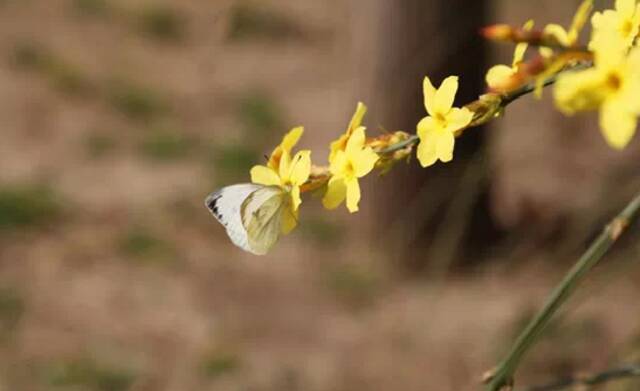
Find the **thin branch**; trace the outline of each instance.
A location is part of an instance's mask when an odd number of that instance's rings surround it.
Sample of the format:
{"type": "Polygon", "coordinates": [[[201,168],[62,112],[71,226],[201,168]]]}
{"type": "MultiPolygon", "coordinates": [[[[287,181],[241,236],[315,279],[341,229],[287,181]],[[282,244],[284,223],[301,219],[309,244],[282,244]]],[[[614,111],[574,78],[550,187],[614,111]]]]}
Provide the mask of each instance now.
{"type": "Polygon", "coordinates": [[[527,387],[518,391],[557,391],[569,389],[575,389],[579,386],[594,386],[612,381],[636,377],[640,377],[640,364],[630,364],[615,368],[614,368],[595,374],[580,376],[574,376],[544,385],[527,387]]]}
{"type": "MultiPolygon", "coordinates": [[[[504,108],[516,100],[535,91],[536,87],[536,83],[532,82],[503,95],[500,98],[500,106],[504,108]]],[[[379,151],[379,154],[389,154],[413,145],[419,141],[419,137],[415,134],[404,140],[379,151]]],[[[588,63],[580,63],[580,64],[562,71],[553,75],[544,80],[543,87],[549,86],[555,83],[559,74],[569,71],[573,71],[586,68],[592,65],[588,63]]],[[[480,101],[474,101],[464,106],[472,106],[480,101]]]]}
{"type": "MultiPolygon", "coordinates": [[[[503,97],[502,104],[504,108],[509,104],[521,97],[535,91],[536,85],[535,83],[530,83],[520,88],[513,91],[503,97]]],[[[576,65],[561,72],[555,74],[545,79],[543,83],[543,87],[549,86],[553,84],[557,81],[558,76],[562,73],[569,71],[575,71],[584,69],[588,68],[592,66],[591,62],[583,62],[576,65]]]]}
{"type": "MultiPolygon", "coordinates": [[[[521,97],[535,91],[536,86],[534,83],[530,83],[512,92],[504,97],[502,101],[502,106],[505,107],[509,104],[521,97]]],[[[559,73],[551,76],[544,81],[543,86],[544,88],[553,84],[557,81],[559,73]]]]}
{"type": "Polygon", "coordinates": [[[572,294],[589,271],[597,264],[626,229],[630,222],[635,219],[640,208],[640,192],[627,205],[603,230],[601,234],[597,237],[552,293],[542,309],[531,321],[516,340],[509,352],[502,362],[485,377],[486,391],[498,391],[512,385],[515,371],[526,353],[536,341],[548,325],[553,316],[572,294]]]}
{"type": "Polygon", "coordinates": [[[409,136],[407,139],[397,143],[393,144],[386,148],[380,151],[379,154],[388,154],[401,150],[418,142],[419,138],[416,134],[409,136]]]}

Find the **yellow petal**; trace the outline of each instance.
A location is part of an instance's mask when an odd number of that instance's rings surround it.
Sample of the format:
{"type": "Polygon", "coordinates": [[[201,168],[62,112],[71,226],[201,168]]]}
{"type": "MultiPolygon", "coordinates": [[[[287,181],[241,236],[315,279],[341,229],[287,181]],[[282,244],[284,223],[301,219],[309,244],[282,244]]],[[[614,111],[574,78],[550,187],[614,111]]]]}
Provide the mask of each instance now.
{"type": "Polygon", "coordinates": [[[638,99],[638,91],[640,91],[640,47],[634,47],[629,53],[626,66],[628,74],[623,89],[620,94],[630,111],[635,113],[640,114],[640,99],[638,99]]]}
{"type": "MultiPolygon", "coordinates": [[[[520,43],[516,45],[513,59],[512,66],[516,66],[523,61],[528,45],[527,43],[520,43]]],[[[525,31],[529,31],[533,28],[534,24],[533,20],[529,20],[524,24],[523,29],[525,31]]]]}
{"type": "Polygon", "coordinates": [[[627,31],[620,30],[618,26],[620,22],[619,15],[615,12],[611,10],[606,10],[600,14],[596,12],[592,18],[593,32],[588,47],[591,51],[595,52],[595,62],[602,65],[614,62],[618,62],[620,58],[624,56],[634,37],[632,35],[634,28],[637,33],[637,26],[631,26],[632,28],[627,31]]]}
{"type": "Polygon", "coordinates": [[[346,183],[346,202],[347,208],[351,214],[358,211],[358,205],[361,197],[360,188],[358,180],[354,178],[350,180],[346,183]]]}
{"type": "Polygon", "coordinates": [[[284,208],[282,213],[281,230],[282,234],[287,234],[291,232],[297,225],[298,221],[298,212],[296,209],[295,211],[290,208],[284,208]]]}
{"type": "Polygon", "coordinates": [[[631,38],[631,44],[633,44],[635,40],[635,42],[637,47],[638,38],[640,30],[640,4],[638,4],[635,10],[635,12],[632,18],[631,19],[632,26],[631,30],[629,34],[631,38]]]}
{"type": "Polygon", "coordinates": [[[624,40],[621,39],[610,34],[603,34],[599,36],[602,38],[595,48],[595,62],[597,67],[602,68],[618,68],[624,60],[626,56],[628,48],[624,40]],[[610,39],[605,39],[606,36],[610,39]]]}
{"type": "Polygon", "coordinates": [[[436,162],[438,158],[436,150],[436,140],[435,136],[437,131],[437,127],[432,117],[427,117],[419,121],[417,133],[420,139],[420,142],[417,148],[417,157],[422,167],[427,167],[432,165],[436,162]]]}
{"type": "Polygon", "coordinates": [[[363,148],[365,141],[365,127],[360,127],[355,129],[348,141],[346,147],[345,151],[348,156],[356,153],[363,148]]]}
{"type": "Polygon", "coordinates": [[[441,85],[438,89],[435,94],[434,101],[434,108],[437,113],[441,114],[445,114],[452,108],[456,93],[458,89],[458,76],[449,76],[443,81],[441,85]]]}
{"type": "Polygon", "coordinates": [[[473,118],[474,114],[472,111],[465,107],[461,108],[454,108],[447,114],[446,119],[447,126],[446,126],[445,130],[450,133],[453,133],[468,126],[471,122],[473,118]]]}
{"type": "Polygon", "coordinates": [[[335,209],[345,200],[347,191],[346,185],[343,178],[333,177],[328,181],[327,190],[323,198],[322,202],[324,207],[328,209],[335,209]]]}
{"type": "Polygon", "coordinates": [[[417,134],[422,141],[428,133],[438,128],[438,123],[433,117],[427,116],[422,119],[417,125],[417,134]]]}
{"type": "Polygon", "coordinates": [[[571,45],[575,44],[578,38],[579,33],[583,28],[587,21],[593,9],[594,0],[584,0],[579,7],[573,18],[568,34],[568,39],[571,45]]]}
{"type": "Polygon", "coordinates": [[[300,190],[299,186],[293,186],[290,193],[291,201],[291,208],[292,210],[297,211],[302,201],[301,202],[300,190]]]}
{"type": "Polygon", "coordinates": [[[329,169],[332,175],[336,176],[337,175],[342,175],[345,168],[348,164],[347,154],[341,150],[337,152],[334,158],[330,163],[329,169]]]}
{"type": "Polygon", "coordinates": [[[435,99],[436,89],[430,81],[429,77],[425,77],[423,83],[424,104],[427,111],[432,116],[436,114],[435,109],[435,99]]]}
{"type": "Polygon", "coordinates": [[[289,176],[290,181],[294,185],[301,185],[305,183],[308,179],[310,175],[311,166],[311,162],[310,155],[311,151],[307,150],[302,150],[297,153],[294,157],[292,161],[289,176]]]}
{"type": "Polygon", "coordinates": [[[551,49],[547,47],[539,47],[539,49],[538,49],[541,56],[546,59],[550,57],[554,54],[553,49],[551,49]]]}
{"type": "Polygon", "coordinates": [[[291,157],[289,152],[285,151],[284,150],[280,159],[278,170],[278,174],[280,177],[282,181],[287,181],[289,178],[291,167],[291,157]]]}
{"type": "Polygon", "coordinates": [[[597,109],[604,100],[606,91],[605,87],[606,83],[606,75],[598,69],[593,68],[582,71],[564,74],[559,77],[554,88],[554,99],[557,107],[566,114],[572,114],[578,111],[593,110],[597,109]]]}
{"type": "Polygon", "coordinates": [[[625,110],[621,109],[621,105],[614,101],[611,101],[604,104],[600,112],[600,126],[606,141],[612,147],[616,149],[622,149],[628,145],[636,131],[637,123],[637,117],[625,110]]]}
{"type": "Polygon", "coordinates": [[[330,163],[331,162],[339,150],[345,150],[347,143],[352,133],[361,125],[364,115],[366,114],[367,108],[362,102],[358,102],[356,110],[353,116],[345,133],[336,140],[330,144],[330,154],[328,159],[330,163]]]}
{"type": "Polygon", "coordinates": [[[437,133],[436,140],[436,153],[438,158],[443,162],[448,162],[452,160],[455,141],[455,138],[453,133],[446,131],[441,131],[437,133]]]}
{"type": "Polygon", "coordinates": [[[600,29],[602,26],[602,21],[603,13],[601,12],[596,12],[592,15],[591,19],[591,23],[594,30],[600,29]]]}
{"type": "Polygon", "coordinates": [[[493,89],[502,89],[502,85],[503,86],[508,83],[509,79],[512,77],[515,72],[514,68],[504,65],[497,65],[490,68],[485,77],[488,86],[493,89]]]}
{"type": "Polygon", "coordinates": [[[301,126],[300,127],[296,127],[290,130],[283,138],[281,145],[284,150],[290,153],[292,149],[297,143],[301,137],[305,129],[301,126]]]}
{"type": "Polygon", "coordinates": [[[568,46],[572,44],[569,40],[569,35],[565,29],[561,26],[557,24],[549,24],[545,26],[544,31],[545,34],[553,36],[560,44],[564,46],[568,46]]]}
{"type": "MultiPolygon", "coordinates": [[[[605,28],[610,27],[615,25],[616,19],[616,13],[611,10],[606,10],[602,12],[595,12],[592,17],[591,20],[592,27],[593,29],[591,41],[593,41],[596,39],[596,35],[600,34],[605,28]]],[[[592,43],[590,42],[590,48],[592,43]]]]}
{"type": "Polygon", "coordinates": [[[620,13],[621,13],[623,17],[628,18],[632,17],[634,13],[636,5],[636,0],[616,0],[615,5],[615,9],[620,13]]]}
{"type": "Polygon", "coordinates": [[[362,177],[366,175],[373,170],[376,162],[378,161],[379,157],[370,147],[367,147],[358,152],[352,159],[352,164],[354,168],[356,177],[362,177]]]}
{"type": "Polygon", "coordinates": [[[250,171],[251,179],[252,183],[259,184],[267,186],[279,186],[281,183],[280,178],[276,172],[272,169],[265,166],[259,165],[255,165],[250,171]]]}
{"type": "Polygon", "coordinates": [[[339,151],[343,151],[346,147],[347,142],[349,138],[349,134],[342,134],[337,140],[333,141],[330,145],[330,152],[328,160],[331,162],[335,159],[336,156],[339,151]]]}
{"type": "Polygon", "coordinates": [[[302,135],[304,131],[304,127],[295,127],[288,132],[283,138],[281,143],[273,151],[268,162],[268,166],[273,169],[278,170],[281,156],[285,152],[290,154],[292,149],[297,143],[302,135]]]}
{"type": "Polygon", "coordinates": [[[361,125],[363,118],[367,111],[367,107],[361,102],[358,102],[356,110],[351,120],[347,129],[346,134],[349,135],[357,128],[361,125]]]}
{"type": "Polygon", "coordinates": [[[636,46],[629,52],[628,59],[628,63],[631,68],[632,69],[636,70],[637,74],[635,74],[636,77],[640,77],[640,72],[637,71],[640,69],[640,46],[636,46]]]}
{"type": "Polygon", "coordinates": [[[529,19],[524,23],[523,28],[524,31],[531,31],[535,25],[535,24],[533,19],[529,19]]]}

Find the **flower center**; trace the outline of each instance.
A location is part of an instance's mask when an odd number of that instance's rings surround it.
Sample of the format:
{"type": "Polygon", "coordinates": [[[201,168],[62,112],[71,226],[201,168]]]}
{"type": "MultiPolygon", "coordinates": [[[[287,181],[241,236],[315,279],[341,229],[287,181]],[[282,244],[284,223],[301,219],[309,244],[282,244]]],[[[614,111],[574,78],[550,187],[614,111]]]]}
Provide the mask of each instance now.
{"type": "Polygon", "coordinates": [[[632,32],[634,26],[633,25],[633,21],[628,19],[627,19],[625,20],[624,20],[621,27],[621,31],[624,37],[629,37],[632,32]]]}
{"type": "Polygon", "coordinates": [[[622,85],[622,80],[619,74],[613,72],[608,74],[606,82],[607,86],[612,90],[616,91],[620,89],[622,85]]]}
{"type": "Polygon", "coordinates": [[[355,169],[351,161],[348,161],[345,167],[345,176],[350,177],[356,176],[355,175],[355,169]]]}
{"type": "Polygon", "coordinates": [[[437,113],[434,118],[436,118],[435,119],[441,127],[447,127],[447,122],[448,124],[447,118],[441,113],[437,113]]]}

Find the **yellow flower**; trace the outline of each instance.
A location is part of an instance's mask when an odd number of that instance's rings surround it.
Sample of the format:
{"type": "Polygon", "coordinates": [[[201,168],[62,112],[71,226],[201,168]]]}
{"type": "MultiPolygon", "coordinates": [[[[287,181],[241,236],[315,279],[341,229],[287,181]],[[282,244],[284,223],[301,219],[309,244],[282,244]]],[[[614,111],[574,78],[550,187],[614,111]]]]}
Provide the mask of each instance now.
{"type": "Polygon", "coordinates": [[[336,141],[332,142],[330,146],[330,150],[329,161],[332,161],[339,150],[345,150],[348,140],[354,131],[361,126],[362,121],[365,114],[366,114],[367,108],[362,102],[358,102],[356,110],[349,124],[347,129],[344,134],[339,137],[336,141]]]}
{"type": "Polygon", "coordinates": [[[369,146],[365,146],[365,127],[357,127],[351,134],[347,140],[344,150],[340,149],[336,151],[335,155],[330,163],[330,172],[332,176],[328,183],[327,191],[323,199],[323,205],[328,209],[333,209],[337,207],[346,199],[346,206],[351,213],[358,211],[358,204],[361,197],[359,183],[358,179],[369,173],[373,168],[379,157],[369,146]]]}
{"type": "MultiPolygon", "coordinates": [[[[616,0],[615,5],[615,10],[606,10],[603,12],[596,12],[592,18],[592,24],[593,28],[592,39],[588,47],[593,51],[603,50],[610,42],[612,38],[619,40],[624,51],[630,48],[633,44],[638,35],[640,28],[640,4],[635,0],[616,0]]],[[[617,44],[616,47],[621,47],[617,44]]]]}
{"type": "Polygon", "coordinates": [[[295,127],[288,132],[283,138],[281,143],[274,149],[268,161],[267,166],[277,171],[279,168],[281,156],[286,152],[290,155],[292,149],[297,143],[304,131],[304,127],[295,127]]]}
{"type": "Polygon", "coordinates": [[[421,120],[417,126],[417,133],[420,139],[420,143],[417,149],[417,156],[423,168],[432,165],[439,159],[443,162],[452,161],[455,139],[455,133],[469,125],[473,118],[473,112],[466,108],[456,108],[452,107],[458,87],[458,77],[450,76],[444,80],[437,90],[432,84],[429,78],[425,77],[423,86],[425,107],[429,115],[421,120]]]}
{"type": "MultiPolygon", "coordinates": [[[[485,77],[488,86],[492,89],[501,89],[508,81],[512,76],[518,72],[518,66],[522,63],[526,51],[528,47],[528,43],[520,43],[516,45],[514,53],[512,64],[511,66],[503,65],[496,65],[490,68],[485,77]]],[[[523,27],[523,31],[529,31],[533,28],[534,24],[533,20],[528,20],[523,27]]]]}
{"type": "Polygon", "coordinates": [[[283,213],[282,231],[287,234],[297,225],[298,210],[301,203],[300,188],[308,179],[310,175],[311,167],[310,150],[304,150],[300,151],[292,158],[290,154],[291,149],[302,133],[302,128],[295,128],[285,136],[282,144],[274,150],[270,158],[267,166],[259,165],[254,166],[250,171],[251,177],[251,181],[256,184],[267,186],[278,186],[289,198],[287,204],[290,209],[291,213],[283,213]],[[273,158],[277,158],[278,166],[277,168],[270,166],[270,163],[277,161],[273,158]]]}
{"type": "MultiPolygon", "coordinates": [[[[546,25],[543,31],[545,35],[553,36],[558,42],[561,45],[565,47],[570,47],[576,44],[580,32],[586,23],[593,7],[593,0],[584,0],[581,4],[573,18],[571,25],[568,31],[567,31],[561,26],[557,24],[550,24],[546,25]]],[[[544,55],[548,53],[547,51],[540,50],[544,55]]],[[[540,48],[544,50],[549,48],[540,48]]]]}
{"type": "MultiPolygon", "coordinates": [[[[569,115],[579,111],[599,109],[599,118],[600,127],[607,142],[613,148],[622,149],[630,142],[636,130],[637,118],[640,113],[640,48],[635,48],[626,56],[615,50],[602,54],[596,52],[595,66],[587,70],[566,74],[559,77],[554,92],[556,104],[560,110],[569,115]]],[[[615,47],[615,41],[610,44],[615,47]]]]}
{"type": "MultiPolygon", "coordinates": [[[[562,26],[555,24],[546,25],[543,31],[544,36],[551,36],[559,45],[569,48],[575,46],[578,40],[581,31],[586,23],[593,8],[593,0],[584,0],[581,4],[573,18],[569,31],[566,31],[562,26]]],[[[543,90],[545,81],[553,75],[560,71],[567,66],[567,61],[560,56],[547,65],[545,70],[537,75],[535,82],[534,96],[539,99],[542,97],[543,90]]],[[[550,47],[540,47],[539,52],[544,58],[549,59],[553,56],[554,52],[550,47]]]]}

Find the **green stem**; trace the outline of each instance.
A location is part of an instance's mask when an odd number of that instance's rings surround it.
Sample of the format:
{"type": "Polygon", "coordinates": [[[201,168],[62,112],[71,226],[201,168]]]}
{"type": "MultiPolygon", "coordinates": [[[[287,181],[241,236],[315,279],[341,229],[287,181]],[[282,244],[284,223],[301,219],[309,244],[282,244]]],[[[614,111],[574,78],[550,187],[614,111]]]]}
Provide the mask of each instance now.
{"type": "Polygon", "coordinates": [[[380,154],[388,154],[401,150],[418,142],[419,138],[417,135],[412,135],[407,138],[407,139],[391,145],[388,147],[378,152],[380,154]]]}
{"type": "Polygon", "coordinates": [[[640,207],[640,192],[631,201],[603,230],[554,290],[542,309],[529,323],[516,340],[506,357],[488,377],[486,391],[498,391],[513,384],[513,376],[524,355],[537,340],[548,324],[553,316],[574,291],[587,273],[594,267],[625,230],[628,225],[636,216],[640,207]]]}

